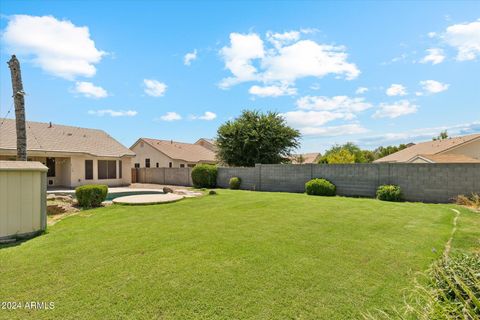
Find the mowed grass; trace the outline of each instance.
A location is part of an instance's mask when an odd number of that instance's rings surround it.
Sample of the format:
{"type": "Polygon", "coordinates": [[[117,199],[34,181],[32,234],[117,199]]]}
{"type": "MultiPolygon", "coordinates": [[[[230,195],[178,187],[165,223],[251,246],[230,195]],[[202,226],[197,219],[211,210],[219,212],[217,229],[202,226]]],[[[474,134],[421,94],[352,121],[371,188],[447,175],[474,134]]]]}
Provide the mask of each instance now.
{"type": "MultiPolygon", "coordinates": [[[[67,218],[50,228],[46,234],[16,246],[0,249],[0,301],[54,301],[54,310],[34,311],[30,310],[0,311],[0,318],[13,319],[304,319],[346,319],[361,318],[364,312],[402,305],[404,290],[410,287],[417,271],[422,271],[441,254],[452,230],[453,206],[415,203],[390,203],[369,199],[315,197],[297,194],[219,190],[218,195],[180,201],[176,203],[151,206],[115,206],[85,211],[78,215],[67,218]]],[[[474,213],[462,209],[457,239],[452,244],[467,250],[478,244],[479,218],[474,213]]]]}

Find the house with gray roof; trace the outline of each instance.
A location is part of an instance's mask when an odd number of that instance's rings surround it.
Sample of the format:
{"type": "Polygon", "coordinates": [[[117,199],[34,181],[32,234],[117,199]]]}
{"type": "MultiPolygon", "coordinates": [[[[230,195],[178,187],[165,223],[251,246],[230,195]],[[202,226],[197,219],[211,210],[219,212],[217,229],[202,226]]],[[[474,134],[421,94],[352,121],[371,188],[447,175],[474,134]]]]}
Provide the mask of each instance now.
{"type": "MultiPolygon", "coordinates": [[[[46,123],[26,121],[27,139],[27,156],[29,161],[39,161],[48,167],[47,180],[48,187],[74,187],[86,184],[104,184],[110,186],[116,186],[127,185],[131,183],[131,174],[132,160],[136,154],[102,130],[84,128],[46,123]]],[[[16,160],[16,128],[14,119],[5,119],[0,128],[0,160],[16,160]]]]}

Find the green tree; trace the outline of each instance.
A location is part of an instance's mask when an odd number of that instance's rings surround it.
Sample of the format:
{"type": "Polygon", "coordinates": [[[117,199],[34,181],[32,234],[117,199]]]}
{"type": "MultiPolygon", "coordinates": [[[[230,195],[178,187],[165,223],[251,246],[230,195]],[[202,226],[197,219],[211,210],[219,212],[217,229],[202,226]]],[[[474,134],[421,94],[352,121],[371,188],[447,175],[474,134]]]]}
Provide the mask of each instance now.
{"type": "Polygon", "coordinates": [[[320,159],[319,163],[364,163],[373,161],[373,156],[372,152],[367,150],[363,150],[352,142],[348,142],[340,146],[337,144],[333,146],[325,152],[324,156],[320,159]],[[351,161],[351,157],[353,157],[353,161],[351,161]],[[334,161],[336,162],[329,162],[334,161]]]}
{"type": "Polygon", "coordinates": [[[381,158],[382,158],[391,154],[407,148],[407,145],[405,144],[401,144],[398,146],[389,146],[385,147],[381,146],[375,149],[373,152],[375,160],[381,158]]]}
{"type": "Polygon", "coordinates": [[[324,157],[325,162],[323,163],[334,164],[355,163],[355,155],[351,153],[348,149],[340,149],[333,152],[327,153],[324,157]]]}
{"type": "Polygon", "coordinates": [[[433,141],[439,140],[443,140],[449,138],[447,130],[443,130],[445,131],[441,131],[439,135],[436,137],[432,138],[433,141]]]}
{"type": "Polygon", "coordinates": [[[217,132],[216,142],[217,150],[217,156],[220,161],[231,166],[253,166],[257,163],[268,164],[275,164],[288,162],[292,151],[299,147],[300,132],[287,125],[285,119],[277,113],[273,112],[262,113],[257,111],[251,111],[245,110],[239,117],[231,121],[228,121],[220,126],[217,132]]]}

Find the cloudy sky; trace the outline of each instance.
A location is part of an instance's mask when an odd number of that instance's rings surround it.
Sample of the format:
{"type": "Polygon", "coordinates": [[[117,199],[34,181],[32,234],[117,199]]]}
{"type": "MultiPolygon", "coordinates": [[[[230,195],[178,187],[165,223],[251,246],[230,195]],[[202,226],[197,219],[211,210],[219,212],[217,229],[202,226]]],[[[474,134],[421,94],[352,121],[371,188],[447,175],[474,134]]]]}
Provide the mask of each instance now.
{"type": "Polygon", "coordinates": [[[6,62],[12,53],[17,54],[22,64],[28,120],[103,129],[129,147],[139,136],[192,142],[201,137],[213,138],[220,124],[239,115],[242,109],[272,110],[283,114],[289,124],[300,130],[303,136],[301,152],[322,151],[335,143],[353,141],[366,148],[429,139],[445,128],[453,135],[480,132],[480,2],[335,2],[212,2],[96,1],[1,1],[0,118],[4,117],[12,107],[10,75],[6,62]]]}

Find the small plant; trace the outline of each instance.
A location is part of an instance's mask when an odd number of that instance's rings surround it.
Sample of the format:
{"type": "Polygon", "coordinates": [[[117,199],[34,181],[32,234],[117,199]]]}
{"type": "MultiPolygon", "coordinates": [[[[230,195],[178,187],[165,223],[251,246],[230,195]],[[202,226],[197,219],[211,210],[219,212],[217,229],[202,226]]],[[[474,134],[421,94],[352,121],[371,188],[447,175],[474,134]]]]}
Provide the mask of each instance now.
{"type": "Polygon", "coordinates": [[[376,195],[377,199],[384,201],[391,201],[396,202],[401,201],[403,200],[403,196],[400,187],[396,185],[382,185],[377,188],[376,195]]]}
{"type": "Polygon", "coordinates": [[[325,179],[316,178],[309,181],[305,184],[305,192],[309,195],[331,196],[334,196],[336,193],[336,186],[332,183],[329,181],[325,179]]]}
{"type": "Polygon", "coordinates": [[[213,165],[205,164],[199,164],[194,167],[191,174],[194,187],[199,188],[213,188],[216,186],[217,172],[217,167],[213,165]]]}
{"type": "Polygon", "coordinates": [[[103,201],[105,201],[108,191],[108,186],[104,185],[86,185],[75,188],[75,192],[78,203],[81,207],[87,208],[96,207],[100,206],[103,201]]]}
{"type": "Polygon", "coordinates": [[[455,198],[455,203],[459,205],[470,207],[475,209],[480,210],[480,194],[474,193],[472,193],[471,196],[460,195],[455,198]]]}
{"type": "Polygon", "coordinates": [[[217,192],[215,190],[211,190],[207,193],[210,195],[217,195],[217,192]]]}
{"type": "Polygon", "coordinates": [[[232,177],[229,181],[229,185],[230,189],[239,189],[241,184],[241,178],[237,177],[232,177]]]}

